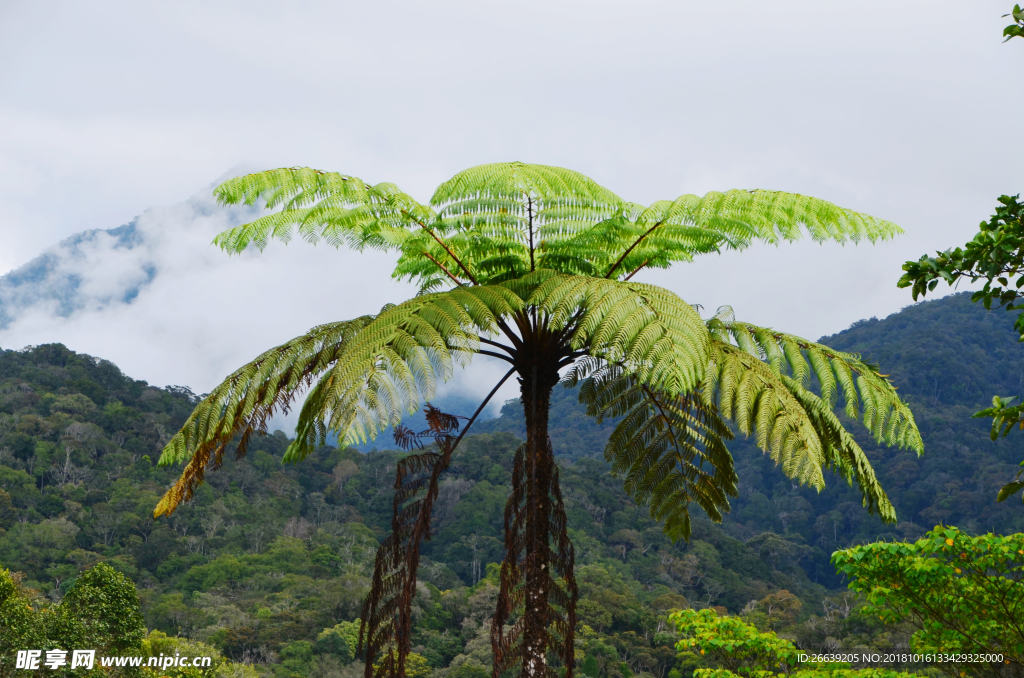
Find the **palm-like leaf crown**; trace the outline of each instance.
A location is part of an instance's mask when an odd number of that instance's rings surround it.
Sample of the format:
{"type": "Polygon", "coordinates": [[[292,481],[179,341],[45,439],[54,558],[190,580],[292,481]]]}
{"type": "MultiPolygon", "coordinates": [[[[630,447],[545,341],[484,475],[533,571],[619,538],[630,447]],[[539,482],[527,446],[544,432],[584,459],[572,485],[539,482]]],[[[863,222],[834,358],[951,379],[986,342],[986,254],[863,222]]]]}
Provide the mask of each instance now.
{"type": "Polygon", "coordinates": [[[350,443],[372,437],[430,398],[437,383],[478,352],[502,358],[521,370],[529,347],[547,346],[558,368],[575,364],[565,379],[584,383],[580,394],[592,415],[621,417],[605,453],[638,501],[648,502],[673,537],[688,536],[690,501],[718,519],[736,490],[736,476],[724,442],[732,436],[723,420],[730,419],[774,458],[791,478],[822,488],[822,468],[831,468],[861,487],[865,505],[891,521],[895,515],[863,452],[832,411],[841,390],[849,416],[859,416],[880,441],[923,451],[912,415],[883,374],[858,358],[793,336],[740,323],[724,312],[706,322],[675,293],[629,280],[644,267],[664,268],[703,253],[799,238],[804,231],[817,241],[875,241],[899,234],[899,227],[807,196],[763,190],[686,195],[645,206],[629,203],[578,172],[547,166],[505,163],[472,167],[442,184],[426,206],[389,183],[371,185],[351,176],[299,168],[274,170],[229,180],[215,192],[223,203],[265,204],[276,212],[220,234],[214,242],[232,253],[297,236],[309,242],[399,251],[394,276],[419,282],[421,295],[373,316],[322,327],[264,354],[232,375],[203,401],[163,452],[161,464],[188,461],[181,481],[164,496],[156,513],[169,513],[192,493],[207,467],[219,465],[225,448],[235,436],[242,435],[241,455],[251,434],[263,432],[268,416],[289,409],[299,393],[308,388],[288,460],[297,461],[325,442],[332,430],[350,443]]]}
{"type": "Polygon", "coordinates": [[[440,185],[426,206],[388,182],[370,186],[356,177],[301,168],[281,169],[236,178],[219,186],[215,194],[222,202],[253,204],[263,198],[268,208],[281,210],[221,234],[215,242],[230,252],[240,252],[251,244],[263,249],[273,237],[287,242],[296,235],[307,241],[402,252],[394,276],[417,280],[425,291],[450,283],[492,284],[515,279],[540,268],[568,274],[623,279],[644,267],[664,268],[700,254],[748,246],[754,239],[769,242],[800,239],[803,229],[816,241],[877,241],[901,232],[897,226],[808,196],[766,190],[714,192],[702,196],[686,195],[645,206],[625,201],[582,174],[567,169],[516,162],[482,165],[462,172],[440,185]]]}

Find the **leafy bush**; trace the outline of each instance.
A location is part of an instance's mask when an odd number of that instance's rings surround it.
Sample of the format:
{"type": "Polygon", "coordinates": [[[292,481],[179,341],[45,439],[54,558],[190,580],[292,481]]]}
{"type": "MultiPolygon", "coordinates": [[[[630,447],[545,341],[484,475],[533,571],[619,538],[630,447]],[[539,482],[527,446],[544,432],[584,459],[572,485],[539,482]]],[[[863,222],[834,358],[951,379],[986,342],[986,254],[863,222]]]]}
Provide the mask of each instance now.
{"type": "MultiPolygon", "coordinates": [[[[879,542],[839,551],[832,556],[836,569],[850,579],[850,588],[866,595],[868,611],[891,623],[903,621],[918,629],[911,640],[914,651],[922,653],[969,653],[1002,654],[1006,663],[1024,667],[1024,533],[1005,536],[990,534],[972,537],[953,527],[938,526],[916,543],[896,542],[879,542]]],[[[961,666],[943,665],[950,672],[977,672],[978,666],[965,664],[961,666]]]]}
{"type": "Polygon", "coordinates": [[[751,678],[771,678],[778,675],[790,675],[796,678],[911,678],[911,674],[880,668],[851,669],[847,663],[814,664],[800,663],[799,658],[800,652],[790,641],[778,638],[774,632],[762,632],[736,617],[720,616],[712,609],[698,610],[684,610],[673,612],[668,619],[676,625],[683,638],[675,645],[682,653],[698,651],[701,657],[715,665],[711,668],[699,668],[694,671],[695,678],[735,678],[742,675],[751,678]]]}

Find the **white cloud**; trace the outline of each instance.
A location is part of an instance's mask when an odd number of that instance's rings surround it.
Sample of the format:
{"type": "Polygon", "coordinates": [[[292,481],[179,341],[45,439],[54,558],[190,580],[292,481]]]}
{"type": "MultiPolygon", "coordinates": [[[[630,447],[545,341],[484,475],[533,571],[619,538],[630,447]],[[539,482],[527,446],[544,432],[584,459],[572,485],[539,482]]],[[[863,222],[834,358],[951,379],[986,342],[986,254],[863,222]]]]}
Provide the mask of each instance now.
{"type": "Polygon", "coordinates": [[[113,252],[98,239],[79,264],[94,300],[133,282],[141,257],[151,257],[160,274],[129,304],[105,303],[56,319],[43,303],[0,334],[0,346],[55,341],[114,360],[128,373],[155,383],[182,383],[203,391],[241,361],[322,321],[350,317],[411,294],[388,277],[392,258],[295,245],[230,260],[207,243],[232,218],[200,200],[177,204],[227,167],[315,166],[397,183],[424,200],[448,175],[476,163],[515,159],[572,166],[638,203],[715,189],[766,187],[816,195],[902,224],[908,235],[872,248],[801,244],[708,258],[688,267],[642,275],[711,310],[731,303],[740,317],[813,337],[841,330],[861,317],[886,315],[911,302],[908,292],[894,288],[903,260],[965,242],[999,196],[1024,187],[1024,170],[1009,147],[1024,93],[1015,83],[1024,54],[1024,40],[1000,44],[1005,1],[868,0],[853,5],[794,0],[772,2],[523,2],[516,6],[446,0],[436,2],[300,3],[284,13],[278,4],[257,1],[160,5],[124,2],[0,5],[0,272],[20,265],[54,242],[83,230],[116,226],[156,204],[139,221],[153,243],[143,252],[113,252]]]}
{"type": "MultiPolygon", "coordinates": [[[[262,254],[253,250],[232,258],[210,244],[214,234],[257,216],[257,210],[218,207],[207,188],[183,203],[149,209],[133,221],[132,247],[125,246],[119,236],[103,231],[68,240],[46,251],[33,279],[17,287],[0,278],[0,309],[12,319],[0,333],[0,346],[11,348],[54,342],[64,343],[74,350],[109,359],[129,375],[157,385],[187,385],[197,393],[208,391],[230,372],[267,349],[303,333],[316,324],[378,312],[383,305],[413,296],[415,287],[389,279],[395,258],[384,254],[275,243],[262,254]],[[58,299],[47,296],[57,290],[58,299]]],[[[473,379],[459,370],[455,379],[438,391],[484,395],[500,375],[487,359],[473,366],[473,379]]]]}

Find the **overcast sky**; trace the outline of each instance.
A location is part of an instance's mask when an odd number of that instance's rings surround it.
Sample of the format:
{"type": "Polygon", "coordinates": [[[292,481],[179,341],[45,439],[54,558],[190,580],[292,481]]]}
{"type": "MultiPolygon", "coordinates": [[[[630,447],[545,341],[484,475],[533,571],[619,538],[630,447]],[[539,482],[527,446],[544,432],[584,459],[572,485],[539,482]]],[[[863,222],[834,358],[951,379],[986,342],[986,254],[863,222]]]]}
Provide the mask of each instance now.
{"type": "Polygon", "coordinates": [[[566,166],[585,173],[629,200],[643,202],[730,188],[769,188],[810,194],[899,223],[908,235],[876,246],[761,246],[638,278],[668,287],[709,312],[730,303],[739,318],[815,338],[840,331],[859,318],[888,315],[911,303],[909,292],[895,288],[903,260],[965,242],[992,210],[997,196],[1024,188],[1024,170],[1014,145],[1023,101],[1024,39],[1000,44],[1010,0],[864,0],[848,3],[801,0],[709,2],[256,2],[3,2],[0,6],[0,273],[16,268],[73,232],[120,225],[151,208],[147,228],[162,235],[161,284],[119,309],[88,309],[58,322],[41,312],[0,335],[4,349],[53,340],[115,361],[130,374],[157,384],[184,383],[204,392],[240,363],[317,323],[376,311],[384,301],[404,299],[412,290],[389,279],[391,258],[275,244],[264,256],[230,258],[206,244],[230,216],[202,212],[214,181],[238,171],[300,165],[350,173],[372,182],[393,181],[425,202],[437,184],[472,164],[513,160],[566,166]]]}

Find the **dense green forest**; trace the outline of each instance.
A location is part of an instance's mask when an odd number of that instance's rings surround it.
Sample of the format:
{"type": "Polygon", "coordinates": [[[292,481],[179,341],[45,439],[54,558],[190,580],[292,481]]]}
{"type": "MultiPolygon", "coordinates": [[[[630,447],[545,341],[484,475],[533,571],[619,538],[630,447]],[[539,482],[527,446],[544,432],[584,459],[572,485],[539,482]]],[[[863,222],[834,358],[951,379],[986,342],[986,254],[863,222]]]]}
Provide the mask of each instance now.
{"type": "MultiPolygon", "coordinates": [[[[59,601],[83,570],[102,561],[135,581],[148,628],[209,643],[226,656],[278,677],[356,676],[355,625],[370,577],[375,549],[389,527],[395,462],[401,455],[380,438],[372,451],[325,447],[298,466],[280,464],[288,439],[280,432],[255,440],[246,459],[227,461],[171,519],[152,520],[153,506],[180,470],[154,465],[163,445],[185,420],[197,398],[185,387],[156,388],[124,376],[113,364],[54,345],[0,353],[0,566],[19,573],[22,588],[41,603],[59,601]]],[[[1024,532],[1024,514],[1016,502],[995,503],[995,493],[1016,472],[1021,443],[1014,438],[990,442],[987,422],[970,418],[994,393],[1017,394],[1024,383],[1024,347],[1017,343],[1011,314],[986,312],[962,294],[906,308],[885,320],[862,321],[824,341],[837,349],[859,352],[883,367],[913,407],[926,444],[924,456],[879,447],[869,436],[857,434],[902,520],[887,526],[861,508],[859,492],[835,478],[821,494],[792,485],[750,442],[739,438],[731,444],[740,478],[740,494],[722,525],[696,519],[691,542],[672,544],[608,473],[601,451],[610,428],[588,419],[570,389],[555,388],[550,433],[560,466],[580,589],[578,650],[583,673],[594,678],[648,674],[657,678],[688,676],[700,658],[677,658],[668,610],[717,606],[811,648],[905,648],[908,633],[856,613],[861,603],[834,572],[828,557],[838,548],[888,537],[916,538],[940,521],[973,532],[1024,532]]],[[[438,498],[434,535],[425,546],[415,623],[413,678],[427,675],[484,678],[489,674],[488,617],[493,613],[504,507],[512,460],[524,424],[517,402],[509,402],[496,419],[479,423],[458,449],[438,498]]]]}

